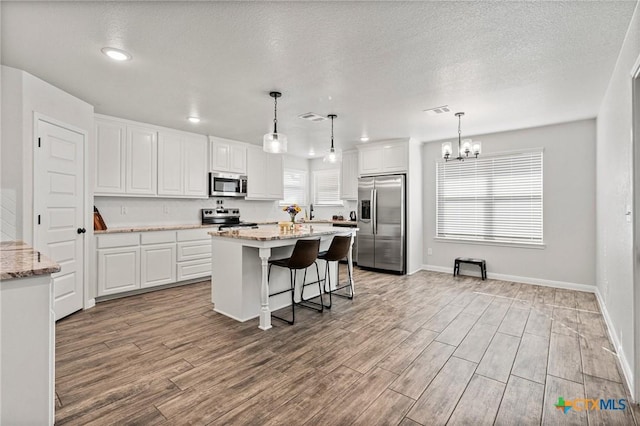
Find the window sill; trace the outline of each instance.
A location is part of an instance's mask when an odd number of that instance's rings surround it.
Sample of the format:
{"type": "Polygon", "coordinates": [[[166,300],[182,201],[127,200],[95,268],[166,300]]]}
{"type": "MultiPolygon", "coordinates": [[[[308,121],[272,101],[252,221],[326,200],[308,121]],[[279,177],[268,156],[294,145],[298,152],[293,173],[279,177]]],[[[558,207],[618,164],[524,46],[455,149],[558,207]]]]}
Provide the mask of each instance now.
{"type": "Polygon", "coordinates": [[[434,237],[434,240],[440,242],[463,244],[481,245],[494,246],[513,247],[531,249],[545,249],[547,244],[527,243],[505,242],[495,242],[489,241],[471,240],[454,238],[440,237],[434,237]]]}

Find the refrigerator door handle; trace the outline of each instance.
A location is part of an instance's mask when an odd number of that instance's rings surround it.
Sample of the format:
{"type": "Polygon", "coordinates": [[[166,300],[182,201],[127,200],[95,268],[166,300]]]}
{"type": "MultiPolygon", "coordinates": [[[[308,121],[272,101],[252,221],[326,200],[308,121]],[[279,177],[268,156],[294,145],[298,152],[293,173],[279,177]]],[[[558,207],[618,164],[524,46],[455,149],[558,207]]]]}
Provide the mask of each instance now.
{"type": "Polygon", "coordinates": [[[378,234],[377,233],[377,191],[376,189],[372,189],[372,195],[371,193],[372,203],[372,230],[374,235],[378,234]]]}

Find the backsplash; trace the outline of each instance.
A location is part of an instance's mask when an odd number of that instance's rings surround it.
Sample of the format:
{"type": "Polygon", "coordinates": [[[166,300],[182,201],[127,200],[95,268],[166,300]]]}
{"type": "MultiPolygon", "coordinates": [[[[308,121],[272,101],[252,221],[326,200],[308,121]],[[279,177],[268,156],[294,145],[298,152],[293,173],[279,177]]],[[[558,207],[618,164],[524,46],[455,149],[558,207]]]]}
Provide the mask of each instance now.
{"type": "MultiPolygon", "coordinates": [[[[95,196],[94,202],[109,228],[132,226],[158,225],[197,224],[201,222],[200,213],[201,208],[216,208],[216,200],[223,200],[224,207],[239,208],[241,213],[241,221],[280,221],[288,219],[288,215],[282,211],[278,201],[250,201],[242,199],[226,198],[192,199],[115,197],[103,197],[95,196]]],[[[349,219],[349,212],[356,209],[356,201],[345,201],[343,206],[314,206],[314,219],[331,219],[333,215],[342,215],[345,219],[349,219]]],[[[309,210],[308,206],[302,206],[308,214],[309,210]]],[[[304,212],[299,214],[299,218],[304,218],[304,212]]]]}

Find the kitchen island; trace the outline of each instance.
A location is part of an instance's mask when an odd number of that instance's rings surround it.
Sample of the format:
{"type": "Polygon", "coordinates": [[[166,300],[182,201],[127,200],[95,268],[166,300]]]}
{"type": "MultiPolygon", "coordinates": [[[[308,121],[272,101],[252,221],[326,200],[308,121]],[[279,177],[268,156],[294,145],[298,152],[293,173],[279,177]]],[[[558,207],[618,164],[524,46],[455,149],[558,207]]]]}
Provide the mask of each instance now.
{"type": "MultiPolygon", "coordinates": [[[[320,251],[327,250],[334,235],[355,235],[357,228],[338,228],[327,225],[315,225],[297,226],[296,229],[283,231],[276,225],[267,225],[254,229],[225,230],[209,232],[212,239],[212,301],[215,311],[242,322],[260,316],[259,328],[266,330],[271,328],[271,311],[290,305],[290,295],[284,294],[269,299],[269,294],[289,288],[289,271],[282,268],[273,268],[268,280],[268,260],[289,257],[298,239],[320,238],[320,251]]],[[[319,295],[317,286],[310,286],[305,289],[305,298],[319,295]]],[[[330,265],[331,283],[337,283],[337,269],[334,264],[330,265]]],[[[315,281],[315,267],[310,267],[307,273],[307,282],[315,281]]],[[[297,283],[296,299],[299,299],[301,280],[304,274],[298,274],[300,279],[297,283]]],[[[324,277],[325,265],[319,260],[320,278],[324,277]]],[[[348,256],[348,269],[353,271],[351,249],[348,256]]]]}

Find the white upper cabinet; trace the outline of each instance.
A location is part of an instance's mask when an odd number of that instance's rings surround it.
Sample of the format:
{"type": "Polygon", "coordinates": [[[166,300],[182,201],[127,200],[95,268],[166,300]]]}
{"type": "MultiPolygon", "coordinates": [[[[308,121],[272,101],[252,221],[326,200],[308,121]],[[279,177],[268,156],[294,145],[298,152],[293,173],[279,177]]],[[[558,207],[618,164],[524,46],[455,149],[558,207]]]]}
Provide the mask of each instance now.
{"type": "Polygon", "coordinates": [[[157,129],[135,126],[127,126],[126,161],[126,192],[130,194],[155,195],[157,190],[157,129]]]}
{"type": "Polygon", "coordinates": [[[359,160],[358,165],[359,175],[367,175],[406,172],[408,168],[408,142],[404,141],[390,141],[362,146],[358,146],[359,154],[359,160]]]}
{"type": "Polygon", "coordinates": [[[115,121],[106,120],[97,118],[95,122],[96,139],[95,186],[94,190],[96,194],[122,194],[126,192],[125,181],[126,130],[126,125],[115,121]]]}
{"type": "Polygon", "coordinates": [[[184,174],[183,170],[184,160],[183,156],[184,150],[184,139],[181,134],[169,132],[160,132],[158,136],[158,195],[172,196],[181,196],[184,192],[184,174]]]}
{"type": "Polygon", "coordinates": [[[358,196],[358,154],[355,150],[350,152],[344,152],[343,155],[341,167],[341,199],[346,200],[357,200],[358,196]]]}
{"type": "Polygon", "coordinates": [[[247,199],[251,199],[280,200],[284,198],[283,167],[283,157],[279,154],[270,154],[266,153],[259,147],[249,147],[247,155],[247,199]]]}
{"type": "Polygon", "coordinates": [[[208,198],[208,140],[205,136],[104,116],[96,115],[96,163],[95,195],[102,196],[174,197],[179,198],[208,198]]]}
{"type": "Polygon", "coordinates": [[[207,139],[203,136],[187,136],[184,141],[183,149],[184,171],[184,195],[191,198],[208,198],[208,181],[207,158],[207,139]]]}
{"type": "Polygon", "coordinates": [[[247,147],[243,143],[210,136],[210,171],[215,172],[229,172],[247,175],[247,147]]]}
{"type": "Polygon", "coordinates": [[[158,138],[158,196],[164,196],[198,198],[207,198],[207,141],[205,137],[176,132],[160,131],[158,138]]]}

